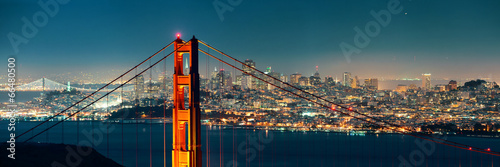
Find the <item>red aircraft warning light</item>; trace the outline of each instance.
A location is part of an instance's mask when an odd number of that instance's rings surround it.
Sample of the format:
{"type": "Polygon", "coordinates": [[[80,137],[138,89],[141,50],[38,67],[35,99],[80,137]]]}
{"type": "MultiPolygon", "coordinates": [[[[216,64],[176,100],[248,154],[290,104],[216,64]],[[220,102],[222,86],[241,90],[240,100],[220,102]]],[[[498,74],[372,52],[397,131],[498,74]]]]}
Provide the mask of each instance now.
{"type": "Polygon", "coordinates": [[[176,36],[178,38],[180,38],[181,34],[179,33],[177,33],[176,36]]]}
{"type": "Polygon", "coordinates": [[[469,146],[469,150],[472,150],[471,146],[470,148],[469,146]]]}
{"type": "Polygon", "coordinates": [[[487,148],[487,151],[491,151],[491,149],[489,148],[487,148]]]}

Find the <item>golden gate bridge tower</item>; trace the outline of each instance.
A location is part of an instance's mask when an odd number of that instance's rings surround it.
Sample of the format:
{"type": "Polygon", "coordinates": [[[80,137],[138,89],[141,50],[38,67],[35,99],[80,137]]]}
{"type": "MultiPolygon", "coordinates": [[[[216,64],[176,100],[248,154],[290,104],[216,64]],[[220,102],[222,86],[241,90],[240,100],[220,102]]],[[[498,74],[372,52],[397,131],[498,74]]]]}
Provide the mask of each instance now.
{"type": "Polygon", "coordinates": [[[173,86],[173,100],[174,104],[173,113],[173,139],[172,162],[172,167],[201,167],[202,161],[201,155],[200,124],[200,97],[199,93],[200,87],[199,82],[198,41],[194,36],[190,41],[184,42],[178,33],[177,38],[174,42],[175,49],[174,54],[175,58],[174,63],[173,86]],[[184,74],[183,69],[183,60],[184,54],[189,54],[189,74],[184,74]],[[185,88],[188,88],[189,96],[189,105],[187,109],[185,105],[185,88]]]}

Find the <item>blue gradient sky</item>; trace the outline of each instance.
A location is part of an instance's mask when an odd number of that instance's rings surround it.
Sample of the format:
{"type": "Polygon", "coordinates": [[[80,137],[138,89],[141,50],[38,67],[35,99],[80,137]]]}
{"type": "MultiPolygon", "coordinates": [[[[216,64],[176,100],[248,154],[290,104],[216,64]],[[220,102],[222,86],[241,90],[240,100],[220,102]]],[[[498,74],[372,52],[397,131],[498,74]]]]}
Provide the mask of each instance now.
{"type": "MultiPolygon", "coordinates": [[[[267,66],[272,66],[273,70],[287,74],[298,72],[308,75],[313,73],[317,64],[322,75],[331,75],[340,77],[344,71],[348,71],[362,78],[372,77],[385,78],[419,77],[423,73],[432,73],[434,78],[448,78],[452,79],[485,77],[500,78],[500,9],[500,1],[494,0],[481,1],[463,0],[402,0],[403,12],[392,16],[392,20],[387,27],[382,28],[379,35],[371,39],[371,43],[358,54],[353,55],[350,64],[346,61],[339,46],[341,42],[353,43],[355,25],[363,28],[367,22],[374,20],[370,14],[371,10],[378,11],[387,8],[387,1],[363,0],[315,1],[311,2],[279,0],[275,1],[245,0],[231,11],[225,12],[223,22],[219,18],[211,0],[207,1],[184,0],[180,1],[167,1],[153,0],[148,2],[108,0],[96,1],[73,1],[61,6],[59,12],[49,20],[27,44],[20,44],[17,56],[20,72],[34,76],[43,76],[49,73],[107,70],[115,69],[124,70],[144,59],[175,38],[175,33],[181,32],[186,40],[193,35],[242,60],[250,58],[257,62],[257,67],[263,69],[267,66]]],[[[23,0],[0,0],[0,55],[7,57],[15,53],[6,35],[10,32],[21,34],[22,17],[26,17],[30,20],[34,13],[42,10],[35,1],[23,0]]],[[[227,4],[227,0],[220,0],[227,4]]]]}

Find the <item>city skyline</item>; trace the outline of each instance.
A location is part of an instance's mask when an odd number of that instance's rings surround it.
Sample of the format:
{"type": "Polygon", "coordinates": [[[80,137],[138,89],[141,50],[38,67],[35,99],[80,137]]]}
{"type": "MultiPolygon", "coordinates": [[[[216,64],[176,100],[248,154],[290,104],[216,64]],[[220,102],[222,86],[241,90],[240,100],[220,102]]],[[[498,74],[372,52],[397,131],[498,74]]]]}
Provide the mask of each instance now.
{"type": "MultiPolygon", "coordinates": [[[[106,1],[96,6],[89,2],[77,2],[71,1],[66,4],[59,4],[57,12],[53,12],[54,16],[48,16],[47,24],[36,28],[37,32],[25,43],[17,44],[17,52],[8,35],[12,33],[23,36],[24,17],[32,24],[34,13],[46,11],[35,2],[26,1],[2,2],[2,15],[0,19],[7,25],[0,28],[4,38],[0,42],[2,48],[0,54],[7,56],[17,55],[20,76],[46,76],[51,73],[71,72],[76,73],[84,71],[90,73],[102,70],[112,70],[125,71],[125,67],[144,59],[175,38],[175,33],[181,33],[183,38],[187,39],[194,35],[198,38],[214,44],[218,48],[224,49],[229,54],[241,60],[249,58],[255,60],[257,69],[264,69],[268,66],[272,66],[274,70],[289,74],[297,72],[307,75],[315,73],[315,67],[319,65],[321,74],[341,77],[342,73],[348,71],[362,78],[418,78],[423,73],[432,73],[434,78],[491,78],[497,81],[499,77],[494,73],[500,70],[496,63],[499,59],[498,37],[500,37],[498,16],[500,12],[494,8],[500,2],[463,2],[445,1],[435,2],[430,6],[424,1],[401,1],[402,12],[391,16],[391,22],[385,27],[381,27],[380,31],[360,53],[350,56],[350,61],[346,60],[339,45],[343,42],[353,45],[353,40],[356,36],[355,27],[363,29],[366,24],[375,19],[370,11],[378,12],[387,8],[387,2],[367,2],[351,1],[304,3],[296,2],[289,3],[271,2],[262,3],[251,1],[245,1],[240,4],[232,6],[233,10],[224,12],[221,18],[212,2],[194,2],[186,7],[178,2],[161,2],[155,6],[138,2],[125,2],[118,4],[106,1]],[[190,10],[196,11],[185,15],[192,18],[189,23],[171,13],[190,10]],[[316,21],[307,18],[319,17],[316,21]],[[339,6],[350,6],[346,10],[339,6]],[[300,3],[301,9],[295,8],[300,3]],[[282,21],[276,23],[276,18],[282,21]]],[[[201,63],[200,70],[204,70],[205,63],[201,63]]]]}
{"type": "Polygon", "coordinates": [[[0,126],[6,127],[0,134],[3,138],[4,156],[0,160],[0,166],[170,166],[174,167],[229,166],[392,166],[446,166],[480,165],[493,166],[500,161],[500,65],[500,9],[500,1],[404,0],[369,1],[364,0],[316,1],[271,1],[225,0],[199,1],[136,1],[0,0],[0,35],[0,50],[7,70],[0,72],[1,92],[0,126]]]}

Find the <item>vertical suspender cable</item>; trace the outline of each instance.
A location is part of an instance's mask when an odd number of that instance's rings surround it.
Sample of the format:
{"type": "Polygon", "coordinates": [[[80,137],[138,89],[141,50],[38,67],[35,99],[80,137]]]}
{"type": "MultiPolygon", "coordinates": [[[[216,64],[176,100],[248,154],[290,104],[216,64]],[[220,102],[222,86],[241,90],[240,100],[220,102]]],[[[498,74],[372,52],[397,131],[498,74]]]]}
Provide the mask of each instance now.
{"type": "Polygon", "coordinates": [[[232,141],[233,149],[232,147],[233,155],[233,166],[235,166],[235,160],[236,162],[235,155],[235,132],[234,123],[232,126],[232,133],[233,143],[232,141]]]}
{"type": "MultiPolygon", "coordinates": [[[[154,70],[150,70],[150,74],[148,90],[148,94],[149,98],[148,102],[149,114],[150,127],[149,128],[149,143],[150,161],[150,167],[152,167],[152,99],[152,71],[154,70]]],[[[151,67],[151,60],[149,60],[150,65],[151,67]]]]}
{"type": "MultiPolygon", "coordinates": [[[[232,131],[233,135],[232,133],[233,141],[232,145],[233,144],[232,150],[233,152],[233,166],[236,166],[235,161],[236,163],[235,150],[235,125],[234,121],[232,127],[233,133],[232,131]]],[[[233,78],[235,82],[237,81],[236,78],[236,71],[233,67],[233,78]]],[[[236,111],[236,110],[234,110],[233,113],[234,116],[236,111]]],[[[241,83],[240,85],[240,90],[241,88],[241,83]]],[[[233,119],[236,118],[235,116],[233,119]]]]}
{"type": "MultiPolygon", "coordinates": [[[[211,127],[211,123],[212,122],[208,121],[208,126],[206,126],[206,138],[207,160],[207,167],[209,167],[211,166],[210,149],[210,133],[209,128],[211,127]]],[[[208,95],[208,93],[212,93],[212,91],[209,91],[209,88],[211,88],[211,76],[209,76],[209,65],[210,67],[209,58],[207,54],[206,56],[206,77],[207,81],[205,86],[206,92],[208,95]]],[[[205,96],[207,97],[205,98],[209,98],[212,96],[210,95],[205,96]]],[[[206,103],[208,104],[208,100],[206,103]]],[[[207,116],[207,120],[209,120],[208,118],[207,116]]]]}
{"type": "MultiPolygon", "coordinates": [[[[78,114],[76,115],[77,125],[77,133],[76,131],[77,137],[77,144],[79,144],[80,129],[79,131],[80,127],[80,114],[78,114]]],[[[80,110],[80,105],[78,105],[78,110],[80,110]]]]}
{"type": "MultiPolygon", "coordinates": [[[[107,148],[107,158],[109,158],[109,123],[110,125],[109,118],[108,120],[107,118],[106,128],[107,148]]],[[[109,109],[109,96],[106,96],[106,110],[107,110],[106,112],[108,113],[108,119],[109,117],[110,116],[109,109]]]]}
{"type": "MultiPolygon", "coordinates": [[[[137,115],[138,117],[138,112],[140,104],[139,92],[137,91],[139,83],[138,85],[138,80],[136,77],[136,83],[137,87],[135,89],[136,94],[135,101],[136,101],[135,108],[135,113],[136,119],[135,117],[136,131],[136,157],[135,155],[136,159],[136,167],[138,167],[138,120],[137,115]]],[[[137,74],[137,69],[136,71],[136,76],[137,74]]],[[[141,90],[140,88],[139,90],[141,90]]]]}
{"type": "MultiPolygon", "coordinates": [[[[46,134],[46,143],[49,143],[49,131],[47,131],[46,134]]],[[[47,129],[49,126],[47,123],[46,125],[47,129]]]]}
{"type": "Polygon", "coordinates": [[[95,149],[96,146],[94,142],[94,138],[95,140],[94,135],[94,115],[92,111],[91,112],[90,117],[91,115],[91,141],[92,147],[94,147],[95,149]]]}
{"type": "Polygon", "coordinates": [[[167,98],[166,81],[165,83],[167,75],[166,70],[166,60],[164,60],[163,73],[163,80],[159,82],[161,82],[161,87],[159,88],[163,89],[164,93],[165,93],[163,98],[163,120],[162,118],[163,126],[163,155],[164,167],[166,167],[166,136],[165,132],[166,128],[165,125],[166,125],[165,121],[166,117],[166,102],[167,98]]]}
{"type": "Polygon", "coordinates": [[[61,143],[64,144],[64,121],[65,123],[64,118],[64,114],[63,116],[63,120],[61,124],[62,124],[61,135],[61,143]]]}
{"type": "MultiPolygon", "coordinates": [[[[124,123],[125,115],[122,114],[121,123],[121,158],[122,166],[124,166],[124,123]]],[[[123,87],[121,87],[121,93],[120,97],[121,99],[120,108],[124,113],[125,111],[123,109],[123,87]]],[[[121,84],[123,83],[123,79],[121,79],[121,84]]]]}
{"type": "MultiPolygon", "coordinates": [[[[225,83],[226,78],[223,77],[225,77],[225,73],[223,63],[221,62],[219,62],[220,70],[223,70],[221,74],[222,79],[222,83],[218,84],[220,85],[219,91],[220,90],[219,102],[220,106],[220,111],[221,113],[219,119],[222,120],[222,116],[224,112],[223,106],[222,103],[222,92],[225,91],[224,89],[226,85],[225,85],[224,81],[225,83]]],[[[220,123],[219,126],[219,130],[220,148],[220,167],[222,167],[223,161],[223,147],[222,142],[223,144],[222,131],[222,126],[221,128],[222,123],[220,123]]]]}
{"type": "Polygon", "coordinates": [[[245,145],[246,149],[245,147],[245,161],[246,167],[248,167],[249,163],[248,156],[248,125],[246,121],[245,130],[246,135],[245,138],[246,142],[245,145]]]}

